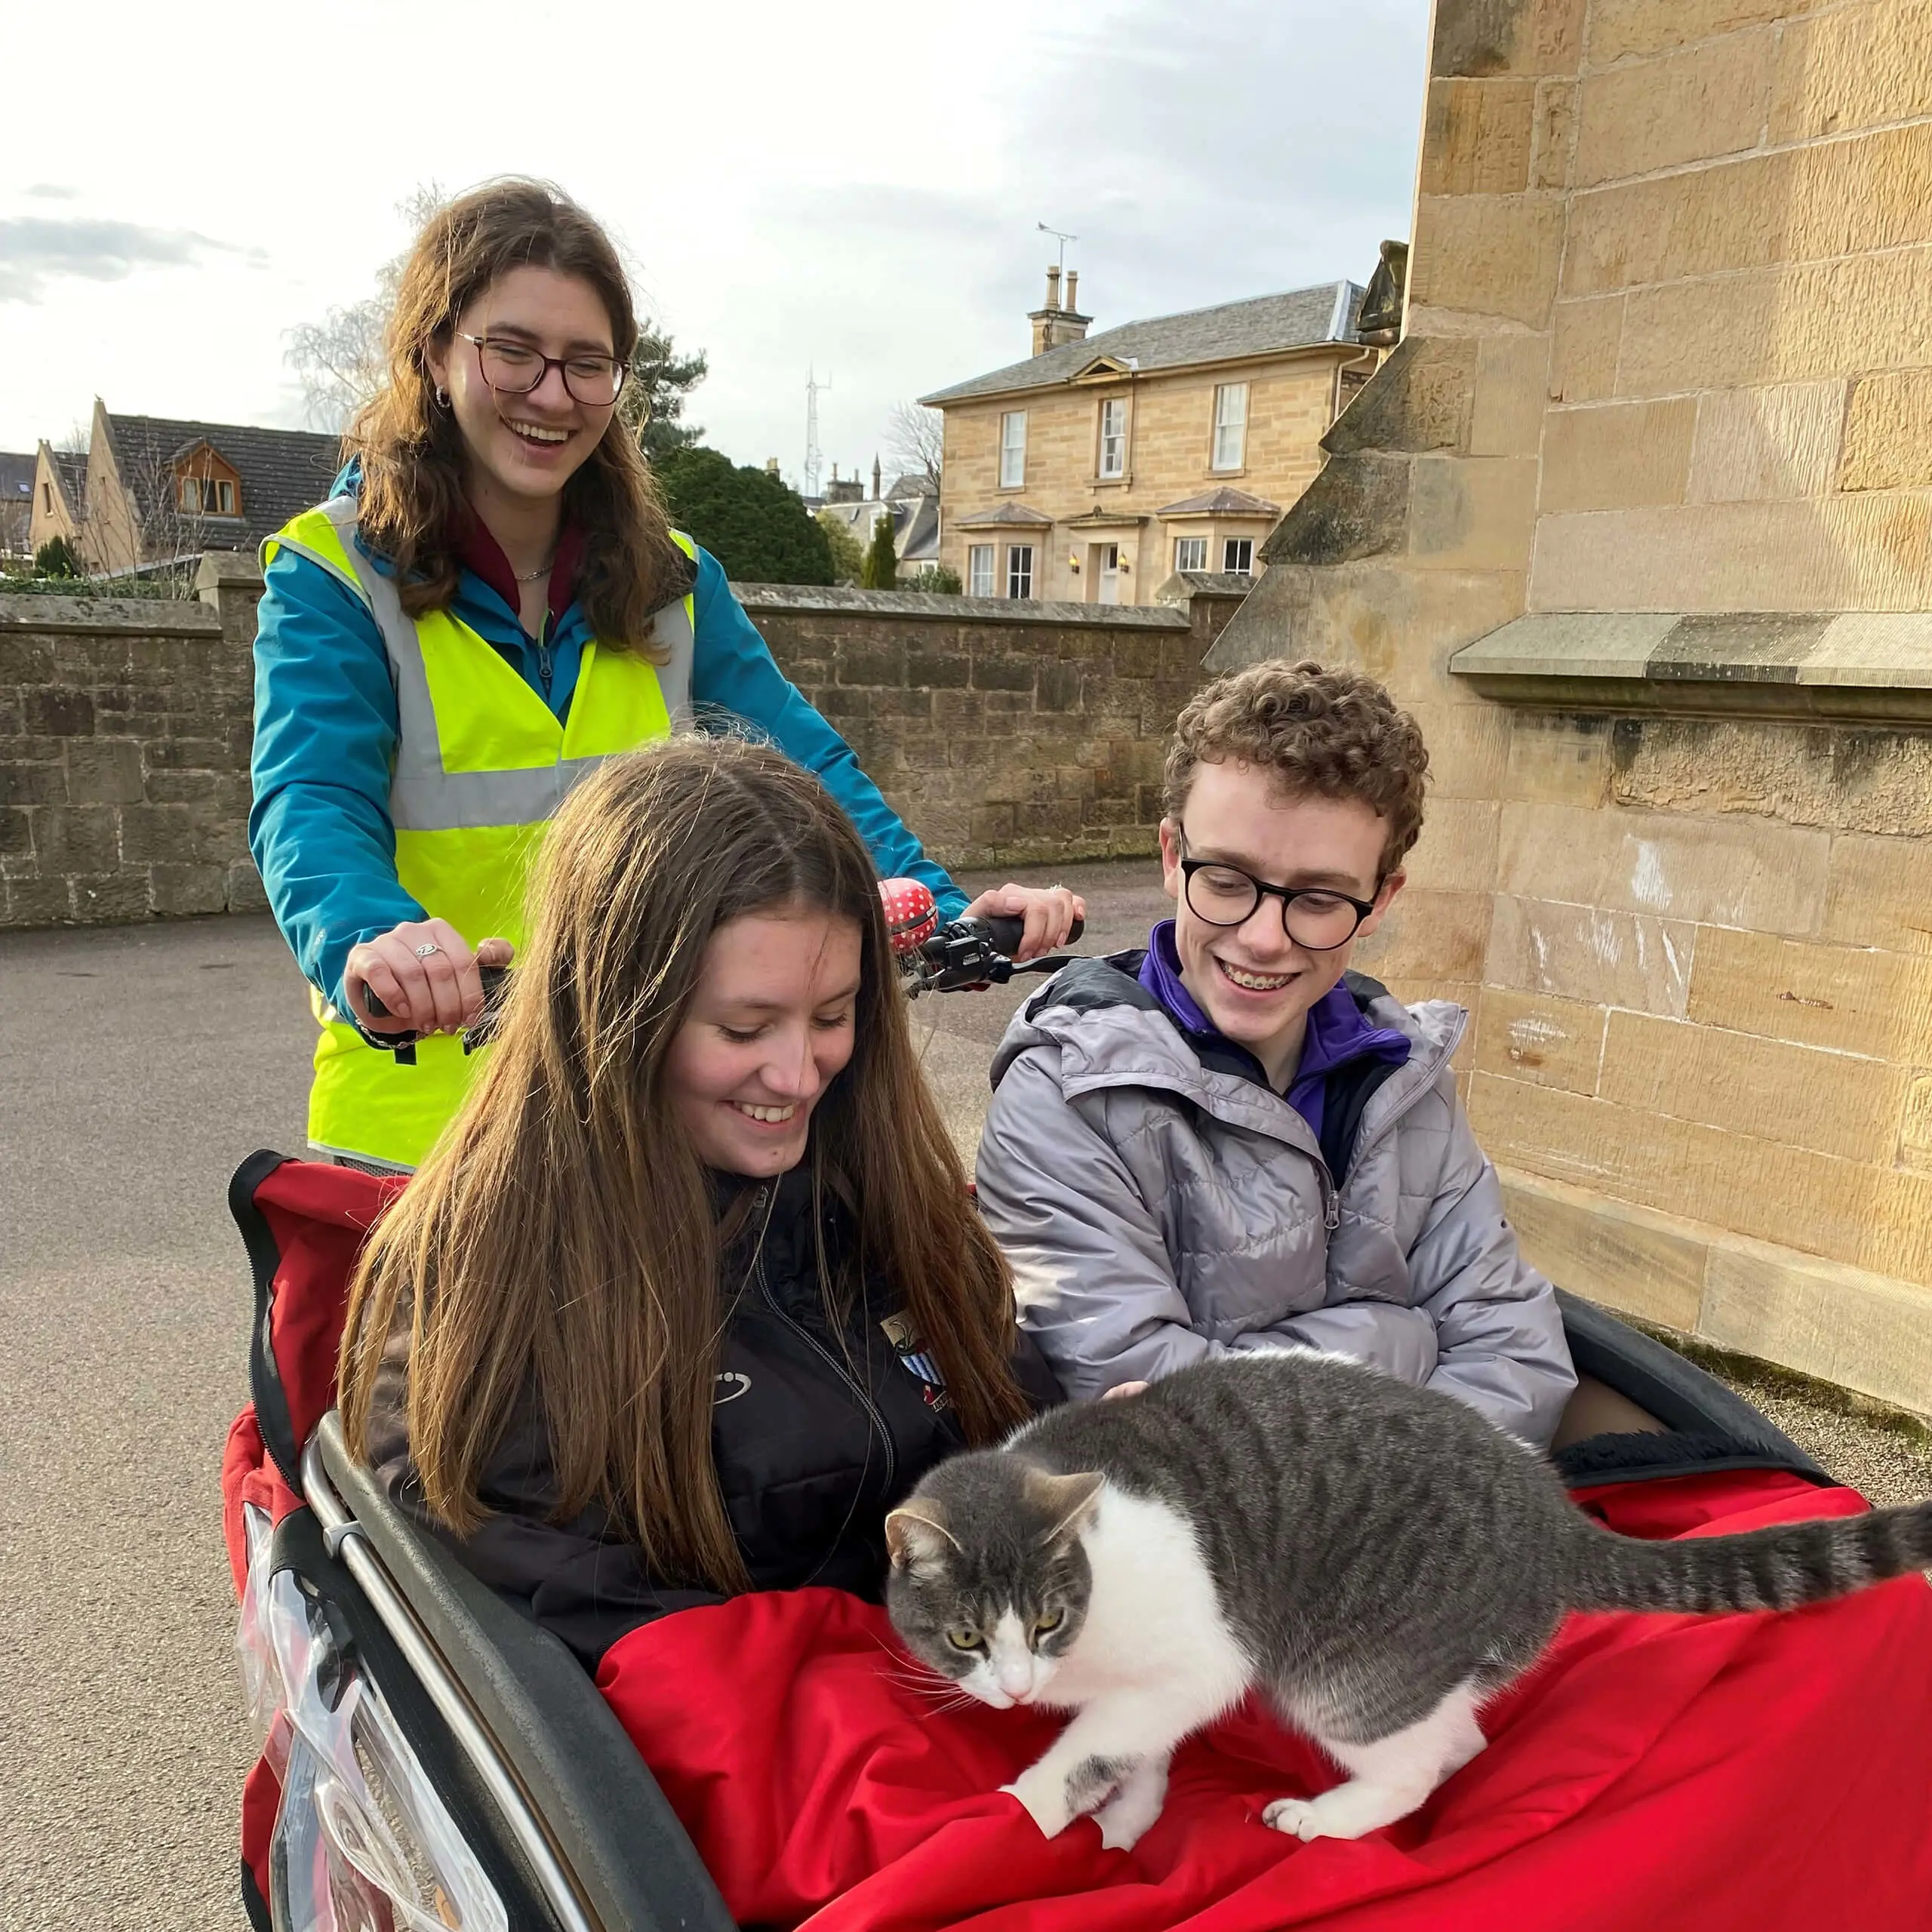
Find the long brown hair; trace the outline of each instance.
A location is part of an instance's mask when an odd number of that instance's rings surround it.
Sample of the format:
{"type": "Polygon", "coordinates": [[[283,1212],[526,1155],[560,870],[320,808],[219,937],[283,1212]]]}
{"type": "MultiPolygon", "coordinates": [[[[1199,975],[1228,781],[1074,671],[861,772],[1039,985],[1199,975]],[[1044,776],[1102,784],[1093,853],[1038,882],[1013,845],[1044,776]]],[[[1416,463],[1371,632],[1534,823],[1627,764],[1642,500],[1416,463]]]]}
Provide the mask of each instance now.
{"type": "Polygon", "coordinates": [[[518,1400],[534,1393],[550,1437],[562,1521],[596,1499],[614,1512],[659,1574],[728,1590],[747,1583],[721,1496],[710,1446],[714,1382],[727,1306],[720,1281],[721,1236],[706,1174],[666,1092],[666,1055],[685,1017],[710,935],[728,920],[795,905],[851,918],[862,937],[853,1057],[814,1109],[808,1148],[815,1184],[845,1199],[857,1232],[848,1275],[888,1283],[939,1363],[968,1438],[989,1444],[1026,1413],[1010,1364],[1015,1332],[1009,1273],[969,1200],[965,1175],[917,1063],[867,849],[820,783],[775,752],[731,739],[686,739],[610,761],[569,798],[552,825],[533,904],[532,937],[517,964],[497,1042],[465,1106],[371,1239],[352,1283],[340,1366],[341,1405],[351,1446],[365,1454],[371,1396],[386,1339],[408,1323],[408,1439],[430,1509],[460,1533],[481,1520],[478,1481],[518,1400]]]}
{"type": "MultiPolygon", "coordinates": [[[[452,411],[436,403],[429,350],[451,344],[458,321],[470,303],[506,272],[524,266],[543,266],[588,282],[607,309],[617,361],[627,365],[639,336],[629,288],[616,250],[597,222],[554,186],[510,177],[485,184],[440,207],[418,235],[402,272],[385,339],[389,376],[384,388],[355,414],[343,446],[362,463],[358,527],[365,543],[395,564],[402,605],[413,616],[448,605],[459,580],[458,534],[465,515],[463,438],[452,411]]],[[[640,448],[616,417],[565,490],[565,509],[586,535],[577,590],[595,635],[605,645],[650,650],[652,614],[684,590],[689,565],[669,534],[668,519],[640,448]]]]}

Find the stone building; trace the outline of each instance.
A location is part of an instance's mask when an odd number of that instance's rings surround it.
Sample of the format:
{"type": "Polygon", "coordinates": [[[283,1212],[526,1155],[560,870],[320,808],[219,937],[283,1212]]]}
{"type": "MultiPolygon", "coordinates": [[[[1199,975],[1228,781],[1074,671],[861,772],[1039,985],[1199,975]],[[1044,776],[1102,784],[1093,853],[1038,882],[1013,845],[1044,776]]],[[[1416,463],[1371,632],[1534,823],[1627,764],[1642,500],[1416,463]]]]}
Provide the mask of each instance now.
{"type": "Polygon", "coordinates": [[[898,569],[909,573],[939,562],[940,493],[937,485],[924,473],[906,473],[884,486],[880,463],[874,458],[870,497],[863,495],[861,480],[854,493],[829,496],[817,512],[819,518],[837,519],[863,549],[872,541],[878,520],[883,515],[892,523],[895,558],[898,569]]]}
{"type": "Polygon", "coordinates": [[[0,559],[27,556],[33,485],[36,459],[32,454],[0,452],[0,559]]]}
{"type": "Polygon", "coordinates": [[[1417,712],[1433,751],[1430,822],[1372,964],[1408,995],[1446,994],[1474,1014],[1459,1061],[1476,1131],[1501,1168],[1525,1245],[1561,1282],[1644,1317],[1927,1411],[1932,1398],[1932,8],[1900,0],[1437,0],[1403,332],[1392,355],[1324,439],[1331,460],[1265,546],[1269,567],[1210,659],[1219,668],[1286,652],[1365,666],[1417,712]]]}
{"type": "Polygon", "coordinates": [[[1045,305],[1031,315],[1032,354],[1026,359],[922,398],[945,417],[940,559],[958,571],[968,595],[1149,605],[1174,572],[1251,574],[1262,540],[1321,467],[1320,437],[1376,358],[1355,337],[1361,290],[1346,281],[1133,323],[1088,337],[1091,317],[1077,310],[1077,275],[1048,269],[1045,305]]]}
{"type": "Polygon", "coordinates": [[[318,433],[111,414],[97,398],[85,457],[39,445],[33,477],[30,545],[35,549],[57,535],[66,538],[91,573],[109,576],[193,558],[208,549],[252,550],[294,514],[325,497],[341,462],[339,438],[318,433]]]}

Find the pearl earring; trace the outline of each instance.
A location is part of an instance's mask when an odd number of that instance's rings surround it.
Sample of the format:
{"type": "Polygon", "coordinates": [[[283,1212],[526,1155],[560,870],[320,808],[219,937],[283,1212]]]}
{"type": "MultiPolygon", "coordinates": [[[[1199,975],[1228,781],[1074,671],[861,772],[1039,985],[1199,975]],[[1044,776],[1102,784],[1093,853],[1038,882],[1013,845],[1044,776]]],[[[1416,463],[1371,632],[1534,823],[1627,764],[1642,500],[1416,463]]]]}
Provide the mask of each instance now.
{"type": "Polygon", "coordinates": [[[433,392],[435,402],[438,407],[447,409],[450,405],[450,396],[448,390],[441,385],[437,385],[433,392]]]}

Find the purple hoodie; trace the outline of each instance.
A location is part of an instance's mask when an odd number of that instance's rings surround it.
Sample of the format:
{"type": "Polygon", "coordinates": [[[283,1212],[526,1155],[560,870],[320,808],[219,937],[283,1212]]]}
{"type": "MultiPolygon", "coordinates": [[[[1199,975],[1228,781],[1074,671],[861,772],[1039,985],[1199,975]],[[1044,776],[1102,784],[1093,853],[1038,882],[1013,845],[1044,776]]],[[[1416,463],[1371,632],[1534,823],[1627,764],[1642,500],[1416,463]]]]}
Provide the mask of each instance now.
{"type": "MultiPolygon", "coordinates": [[[[1324,1124],[1326,1076],[1336,1069],[1361,1059],[1375,1058],[1400,1065],[1410,1056],[1411,1041],[1399,1031],[1374,1026],[1364,1016],[1346,986],[1339,983],[1309,1010],[1302,1055],[1284,1096],[1319,1140],[1324,1124]]],[[[1175,940],[1175,922],[1170,918],[1155,924],[1137,978],[1142,986],[1157,1000],[1189,1041],[1217,1047],[1251,1063],[1254,1078],[1266,1085],[1266,1075],[1255,1057],[1220,1032],[1183,984],[1175,940]]]]}

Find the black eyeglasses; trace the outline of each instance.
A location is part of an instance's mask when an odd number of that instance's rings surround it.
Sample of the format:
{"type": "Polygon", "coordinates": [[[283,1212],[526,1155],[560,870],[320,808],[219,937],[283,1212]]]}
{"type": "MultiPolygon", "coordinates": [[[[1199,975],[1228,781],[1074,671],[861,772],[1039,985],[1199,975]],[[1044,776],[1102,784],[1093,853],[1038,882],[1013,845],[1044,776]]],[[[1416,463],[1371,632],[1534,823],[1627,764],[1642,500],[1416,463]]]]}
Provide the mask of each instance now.
{"type": "Polygon", "coordinates": [[[1215,861],[1183,858],[1180,863],[1186,903],[1195,915],[1207,924],[1227,928],[1239,927],[1251,918],[1265,897],[1280,900],[1284,932],[1294,943],[1312,952],[1333,950],[1347,943],[1377,906],[1374,900],[1363,901],[1329,888],[1294,888],[1266,883],[1235,867],[1215,861]]]}
{"type": "Polygon", "coordinates": [[[477,347],[482,377],[494,390],[508,394],[528,394],[540,386],[551,368],[560,369],[566,390],[574,400],[587,407],[605,408],[614,404],[628,371],[612,356],[583,352],[563,358],[551,358],[523,343],[457,331],[461,338],[477,347]]]}

